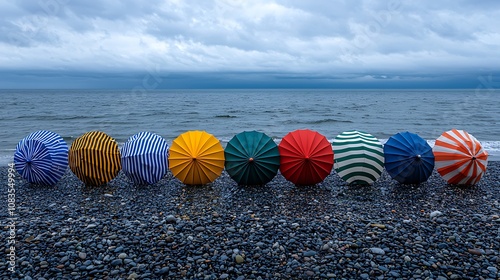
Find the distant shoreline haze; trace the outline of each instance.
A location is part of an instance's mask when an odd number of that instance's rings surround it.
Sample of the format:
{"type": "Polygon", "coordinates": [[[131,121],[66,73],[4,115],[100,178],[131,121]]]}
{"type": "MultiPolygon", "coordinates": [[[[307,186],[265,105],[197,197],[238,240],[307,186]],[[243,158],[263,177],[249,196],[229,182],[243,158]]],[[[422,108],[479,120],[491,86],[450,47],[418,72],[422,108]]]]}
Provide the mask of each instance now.
{"type": "Polygon", "coordinates": [[[40,71],[13,72],[0,71],[0,89],[112,89],[133,90],[139,88],[147,91],[161,89],[480,89],[500,92],[500,73],[492,72],[473,74],[464,74],[436,76],[428,75],[390,75],[386,74],[344,75],[327,74],[321,75],[281,73],[157,73],[149,71],[129,73],[95,73],[40,71]]]}

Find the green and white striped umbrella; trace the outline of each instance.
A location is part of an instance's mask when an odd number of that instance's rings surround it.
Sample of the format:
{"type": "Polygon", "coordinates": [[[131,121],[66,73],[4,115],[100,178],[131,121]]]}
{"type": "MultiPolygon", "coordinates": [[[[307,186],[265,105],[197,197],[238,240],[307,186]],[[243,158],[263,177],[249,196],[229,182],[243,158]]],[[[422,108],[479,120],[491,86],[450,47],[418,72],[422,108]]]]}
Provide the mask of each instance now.
{"type": "Polygon", "coordinates": [[[384,160],[383,147],[379,140],[370,134],[359,131],[354,130],[343,132],[334,139],[332,144],[334,152],[334,167],[339,176],[349,184],[354,184],[367,185],[371,184],[380,177],[384,167],[384,160]]]}

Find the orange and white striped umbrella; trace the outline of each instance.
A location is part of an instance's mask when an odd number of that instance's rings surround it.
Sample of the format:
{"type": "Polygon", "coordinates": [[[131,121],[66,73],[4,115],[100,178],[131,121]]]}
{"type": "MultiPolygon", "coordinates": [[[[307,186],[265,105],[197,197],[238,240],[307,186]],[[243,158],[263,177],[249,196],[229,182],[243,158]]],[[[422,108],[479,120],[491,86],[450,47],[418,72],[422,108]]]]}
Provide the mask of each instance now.
{"type": "Polygon", "coordinates": [[[482,147],[479,141],[473,136],[462,130],[453,129],[442,134],[436,141],[433,150],[435,158],[435,166],[439,174],[450,184],[465,185],[473,185],[478,183],[486,170],[488,154],[482,147]]]}

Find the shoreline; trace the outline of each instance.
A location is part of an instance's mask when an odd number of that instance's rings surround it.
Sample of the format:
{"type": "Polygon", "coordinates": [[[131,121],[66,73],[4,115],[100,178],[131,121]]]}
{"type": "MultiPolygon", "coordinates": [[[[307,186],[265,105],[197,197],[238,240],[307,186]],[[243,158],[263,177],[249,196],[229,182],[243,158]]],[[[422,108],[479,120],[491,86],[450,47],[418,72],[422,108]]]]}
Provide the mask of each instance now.
{"type": "MultiPolygon", "coordinates": [[[[199,187],[185,186],[169,174],[156,185],[141,187],[132,186],[122,173],[106,186],[97,188],[85,187],[69,170],[55,187],[29,186],[16,175],[16,274],[8,272],[6,241],[1,246],[0,277],[60,278],[71,279],[94,277],[100,279],[177,279],[277,279],[284,278],[325,279],[350,278],[423,279],[427,278],[448,279],[497,278],[500,261],[499,215],[500,211],[500,162],[489,162],[487,172],[478,185],[470,188],[449,186],[435,171],[428,181],[418,187],[400,185],[384,172],[381,178],[371,187],[347,186],[334,171],[319,185],[308,187],[296,187],[278,174],[266,187],[240,187],[224,172],[214,183],[199,187]]],[[[0,167],[1,193],[7,194],[7,168],[0,167]]],[[[6,203],[2,203],[1,219],[8,217],[6,203]]],[[[7,238],[9,231],[4,226],[2,237],[7,238]]]]}
{"type": "MultiPolygon", "coordinates": [[[[13,162],[13,154],[12,156],[8,155],[10,156],[3,156],[5,157],[0,156],[0,168],[5,168],[9,165],[8,164],[13,162]]],[[[500,162],[500,155],[496,156],[496,155],[493,156],[489,155],[488,161],[488,165],[490,163],[496,163],[500,162]]]]}
{"type": "MultiPolygon", "coordinates": [[[[500,141],[480,141],[484,148],[489,154],[488,158],[488,162],[500,162],[500,141]]],[[[17,143],[13,144],[11,149],[6,149],[0,150],[0,167],[6,167],[9,163],[13,162],[14,154],[16,150],[17,143]]],[[[232,138],[224,139],[218,138],[224,148],[228,142],[232,138]]],[[[434,146],[435,139],[426,139],[427,143],[432,147],[434,146]]],[[[121,148],[126,140],[123,142],[118,142],[119,147],[121,152],[121,148]]],[[[389,139],[377,139],[383,144],[389,139]]],[[[172,142],[171,140],[166,140],[170,148],[172,142]]],[[[273,140],[278,144],[281,140],[281,138],[273,140]]],[[[331,144],[333,142],[333,138],[328,138],[328,140],[331,144]]],[[[72,142],[66,141],[70,149],[72,142]]]]}

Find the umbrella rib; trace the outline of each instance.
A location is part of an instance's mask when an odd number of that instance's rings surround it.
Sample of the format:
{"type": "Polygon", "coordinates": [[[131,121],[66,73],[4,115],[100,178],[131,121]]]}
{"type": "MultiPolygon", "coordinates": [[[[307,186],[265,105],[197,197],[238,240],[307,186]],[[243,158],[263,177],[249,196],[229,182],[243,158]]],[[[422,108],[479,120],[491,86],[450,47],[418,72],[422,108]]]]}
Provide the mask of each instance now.
{"type": "Polygon", "coordinates": [[[263,157],[267,154],[270,153],[275,150],[278,150],[278,146],[273,142],[272,141],[265,144],[266,145],[259,146],[259,148],[255,150],[255,156],[258,157],[263,157]]]}

